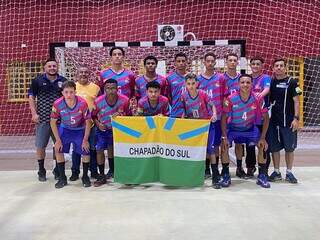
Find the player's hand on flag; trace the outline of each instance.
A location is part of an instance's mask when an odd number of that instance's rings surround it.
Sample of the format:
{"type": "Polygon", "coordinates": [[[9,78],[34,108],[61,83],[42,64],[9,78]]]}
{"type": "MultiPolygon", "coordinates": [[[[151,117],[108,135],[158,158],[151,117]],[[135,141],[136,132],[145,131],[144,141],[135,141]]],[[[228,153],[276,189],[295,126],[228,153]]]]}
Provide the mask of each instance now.
{"type": "Polygon", "coordinates": [[[267,151],[268,147],[268,145],[265,139],[263,138],[264,139],[260,139],[258,142],[258,147],[262,149],[264,150],[262,151],[267,151]]]}
{"type": "Polygon", "coordinates": [[[57,139],[54,145],[54,148],[56,152],[61,152],[62,150],[62,146],[63,148],[62,143],[60,138],[58,141],[57,139]]]}
{"type": "Polygon", "coordinates": [[[86,152],[89,152],[90,150],[90,146],[88,140],[83,140],[82,145],[82,150],[86,152]]]}
{"type": "Polygon", "coordinates": [[[39,115],[37,114],[33,114],[32,117],[32,122],[37,123],[39,122],[39,115]]]}
{"type": "Polygon", "coordinates": [[[97,124],[98,129],[101,131],[106,131],[106,126],[100,122],[97,124]]]}
{"type": "Polygon", "coordinates": [[[291,127],[293,132],[294,132],[298,130],[299,126],[299,121],[296,119],[294,119],[291,124],[290,129],[291,127]]]}

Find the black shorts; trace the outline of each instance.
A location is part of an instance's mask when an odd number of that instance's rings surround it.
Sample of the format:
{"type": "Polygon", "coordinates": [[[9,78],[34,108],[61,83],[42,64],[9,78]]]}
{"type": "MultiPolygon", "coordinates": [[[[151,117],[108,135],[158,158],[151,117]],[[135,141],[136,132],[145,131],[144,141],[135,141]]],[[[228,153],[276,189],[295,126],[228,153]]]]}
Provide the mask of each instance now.
{"type": "Polygon", "coordinates": [[[277,126],[270,122],[269,127],[267,133],[266,139],[269,146],[269,151],[272,152],[277,152],[283,149],[287,152],[293,152],[297,146],[297,131],[293,132],[291,128],[289,127],[285,127],[277,126]]]}

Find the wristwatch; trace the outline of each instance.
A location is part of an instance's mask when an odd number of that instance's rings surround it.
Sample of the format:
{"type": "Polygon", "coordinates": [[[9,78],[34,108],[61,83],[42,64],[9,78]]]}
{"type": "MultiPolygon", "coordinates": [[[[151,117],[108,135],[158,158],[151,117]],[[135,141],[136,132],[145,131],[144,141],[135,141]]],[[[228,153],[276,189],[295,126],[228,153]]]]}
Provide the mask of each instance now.
{"type": "Polygon", "coordinates": [[[295,119],[299,121],[299,116],[294,116],[294,120],[295,119]]]}

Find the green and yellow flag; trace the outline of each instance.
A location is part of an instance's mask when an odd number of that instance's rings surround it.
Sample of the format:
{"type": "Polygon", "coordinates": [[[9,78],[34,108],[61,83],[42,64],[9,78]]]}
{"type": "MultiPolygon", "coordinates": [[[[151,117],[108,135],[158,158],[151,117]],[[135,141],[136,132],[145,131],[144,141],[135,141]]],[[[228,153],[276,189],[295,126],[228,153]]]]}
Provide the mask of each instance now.
{"type": "Polygon", "coordinates": [[[112,120],[114,143],[115,169],[115,181],[127,184],[137,184],[161,181],[160,182],[170,186],[201,186],[204,182],[204,172],[207,140],[210,120],[198,120],[171,118],[156,116],[151,117],[117,117],[112,120]]]}

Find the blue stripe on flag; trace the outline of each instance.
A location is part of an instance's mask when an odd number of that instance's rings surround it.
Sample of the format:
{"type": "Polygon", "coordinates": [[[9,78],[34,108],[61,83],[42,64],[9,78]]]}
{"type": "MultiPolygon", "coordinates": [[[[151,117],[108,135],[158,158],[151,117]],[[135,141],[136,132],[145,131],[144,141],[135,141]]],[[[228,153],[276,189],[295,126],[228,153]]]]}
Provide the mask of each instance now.
{"type": "Polygon", "coordinates": [[[116,128],[122,132],[133,137],[138,138],[142,135],[142,133],[127,127],[114,121],[112,121],[112,125],[115,129],[116,128]]]}
{"type": "Polygon", "coordinates": [[[152,116],[149,116],[145,117],[145,119],[147,123],[149,128],[151,129],[155,129],[156,127],[154,120],[152,116]]]}
{"type": "Polygon", "coordinates": [[[168,118],[168,119],[164,127],[164,129],[170,131],[172,128],[176,120],[176,118],[168,118]]]}
{"type": "Polygon", "coordinates": [[[181,140],[185,140],[199,135],[205,133],[203,132],[207,132],[209,130],[209,126],[211,125],[206,125],[206,126],[199,128],[183,133],[179,135],[178,135],[180,139],[181,140]]]}

